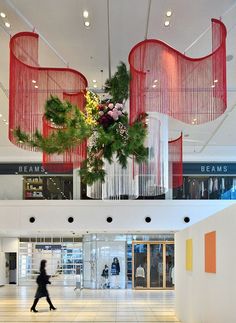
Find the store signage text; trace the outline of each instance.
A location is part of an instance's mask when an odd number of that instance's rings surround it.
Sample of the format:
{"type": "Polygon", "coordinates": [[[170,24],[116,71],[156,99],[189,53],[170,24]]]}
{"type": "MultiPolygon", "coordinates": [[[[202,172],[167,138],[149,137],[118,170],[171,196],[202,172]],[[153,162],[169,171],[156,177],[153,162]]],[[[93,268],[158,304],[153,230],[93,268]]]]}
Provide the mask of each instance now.
{"type": "Polygon", "coordinates": [[[19,165],[18,168],[18,173],[37,173],[37,174],[41,173],[45,173],[45,170],[43,166],[34,166],[36,165],[32,166],[26,165],[23,166],[19,165]]]}
{"type": "Polygon", "coordinates": [[[207,165],[208,166],[204,165],[200,165],[202,166],[200,168],[202,173],[227,173],[228,171],[228,167],[225,165],[221,166],[223,165],[215,165],[211,166],[207,165]]]}

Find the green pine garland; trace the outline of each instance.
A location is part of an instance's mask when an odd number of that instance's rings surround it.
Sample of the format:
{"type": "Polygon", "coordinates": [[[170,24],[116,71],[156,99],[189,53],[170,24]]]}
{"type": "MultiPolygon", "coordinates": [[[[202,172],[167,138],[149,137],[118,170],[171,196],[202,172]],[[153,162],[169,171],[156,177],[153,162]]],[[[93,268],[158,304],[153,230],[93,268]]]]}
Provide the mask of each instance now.
{"type": "Polygon", "coordinates": [[[118,67],[116,73],[110,80],[106,81],[106,89],[112,97],[112,105],[100,105],[97,96],[93,93],[87,91],[86,98],[86,102],[85,113],[81,112],[78,108],[67,101],[63,102],[57,97],[51,96],[47,101],[45,105],[45,112],[44,117],[56,130],[47,137],[44,137],[38,130],[32,135],[27,134],[19,128],[15,129],[14,134],[18,141],[20,143],[44,152],[48,154],[61,154],[67,150],[77,146],[82,143],[85,139],[89,139],[87,151],[87,159],[83,161],[80,171],[81,179],[83,183],[90,185],[99,180],[103,182],[105,178],[104,163],[104,159],[111,163],[116,159],[124,169],[127,167],[128,158],[133,156],[138,164],[147,160],[148,150],[144,145],[144,143],[147,133],[145,122],[146,115],[140,115],[136,121],[130,126],[128,122],[128,116],[123,110],[122,105],[115,105],[115,103],[122,103],[128,98],[130,77],[125,64],[121,63],[118,67]]]}

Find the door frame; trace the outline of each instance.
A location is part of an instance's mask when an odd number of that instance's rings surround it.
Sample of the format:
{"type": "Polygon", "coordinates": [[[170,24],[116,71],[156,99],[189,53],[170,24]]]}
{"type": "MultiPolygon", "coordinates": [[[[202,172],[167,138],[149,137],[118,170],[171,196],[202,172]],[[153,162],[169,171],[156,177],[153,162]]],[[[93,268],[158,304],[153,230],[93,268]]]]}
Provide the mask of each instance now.
{"type": "Polygon", "coordinates": [[[166,287],[166,245],[175,245],[175,241],[132,241],[132,289],[159,289],[163,290],[164,289],[173,290],[175,286],[171,287],[166,287]],[[150,245],[157,245],[162,243],[163,247],[163,269],[162,267],[163,273],[163,287],[150,287],[150,245]],[[146,244],[147,246],[147,274],[146,272],[147,278],[147,287],[142,287],[144,288],[138,287],[134,287],[135,270],[134,269],[134,245],[138,245],[136,244],[146,244]]]}

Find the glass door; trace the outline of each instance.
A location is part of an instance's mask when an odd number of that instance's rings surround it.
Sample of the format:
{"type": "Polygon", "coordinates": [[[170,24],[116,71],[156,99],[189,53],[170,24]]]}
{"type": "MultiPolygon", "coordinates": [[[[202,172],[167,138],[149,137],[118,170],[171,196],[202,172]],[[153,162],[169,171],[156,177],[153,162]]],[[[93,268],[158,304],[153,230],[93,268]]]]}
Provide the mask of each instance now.
{"type": "Polygon", "coordinates": [[[157,244],[150,244],[150,288],[162,288],[164,287],[163,280],[163,244],[161,243],[157,244]]]}
{"type": "Polygon", "coordinates": [[[132,275],[133,288],[159,289],[174,288],[174,243],[166,242],[148,242],[133,242],[132,247],[133,268],[132,275]]]}

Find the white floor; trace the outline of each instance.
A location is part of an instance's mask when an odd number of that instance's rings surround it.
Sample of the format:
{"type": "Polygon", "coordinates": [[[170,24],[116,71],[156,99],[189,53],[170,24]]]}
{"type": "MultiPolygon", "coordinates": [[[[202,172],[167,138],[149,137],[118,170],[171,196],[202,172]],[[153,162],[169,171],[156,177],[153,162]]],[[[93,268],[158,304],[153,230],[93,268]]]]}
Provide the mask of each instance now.
{"type": "Polygon", "coordinates": [[[174,300],[175,296],[174,291],[156,291],[112,290],[90,290],[74,291],[72,287],[49,287],[49,292],[53,303],[57,310],[50,313],[46,298],[40,299],[37,307],[38,313],[29,312],[34,298],[35,288],[9,285],[11,286],[6,286],[0,287],[0,322],[66,322],[142,322],[181,322],[175,317],[174,308],[174,300]]]}

